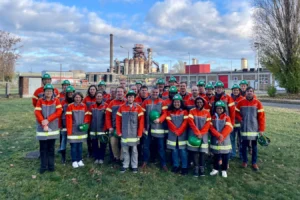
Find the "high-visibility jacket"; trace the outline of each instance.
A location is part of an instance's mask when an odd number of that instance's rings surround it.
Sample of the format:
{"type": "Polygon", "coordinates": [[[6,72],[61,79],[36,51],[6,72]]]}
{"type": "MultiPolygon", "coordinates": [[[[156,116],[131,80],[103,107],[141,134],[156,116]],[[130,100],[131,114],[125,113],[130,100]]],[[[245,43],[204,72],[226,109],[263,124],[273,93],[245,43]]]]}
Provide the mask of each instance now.
{"type": "Polygon", "coordinates": [[[145,126],[144,126],[146,130],[145,134],[148,135],[148,132],[150,129],[152,137],[156,137],[160,138],[164,137],[164,131],[163,124],[162,124],[165,119],[165,117],[162,113],[162,106],[163,100],[160,98],[154,99],[150,98],[146,100],[145,100],[142,105],[143,110],[145,113],[145,126]],[[155,122],[150,121],[150,113],[153,109],[154,110],[158,111],[161,115],[159,119],[159,123],[157,124],[153,123],[155,122]]]}
{"type": "Polygon", "coordinates": [[[216,113],[214,116],[213,114],[210,129],[211,136],[212,134],[210,148],[212,153],[217,154],[225,154],[230,153],[232,148],[231,144],[230,135],[233,129],[233,127],[231,123],[231,118],[225,113],[224,113],[219,116],[218,117],[216,113]],[[218,141],[218,138],[221,136],[219,135],[223,135],[223,141],[218,141]]]}
{"type": "Polygon", "coordinates": [[[172,103],[172,100],[170,98],[166,98],[168,99],[163,100],[162,107],[162,117],[161,119],[165,121],[162,122],[165,134],[168,134],[169,130],[167,123],[168,122],[164,119],[167,117],[167,112],[169,107],[172,103]]]}
{"type": "Polygon", "coordinates": [[[62,114],[60,120],[60,125],[61,131],[65,132],[66,134],[66,115],[65,117],[67,109],[69,104],[69,103],[65,101],[67,100],[64,100],[61,102],[62,108],[62,114]]]}
{"type": "Polygon", "coordinates": [[[237,120],[241,122],[241,139],[244,140],[256,140],[258,136],[258,132],[264,132],[265,130],[265,114],[264,109],[260,101],[256,99],[253,98],[252,100],[244,99],[240,101],[239,102],[236,107],[236,114],[237,120]]]}
{"type": "MultiPolygon", "coordinates": [[[[35,90],[35,91],[32,98],[32,103],[34,107],[36,107],[37,101],[41,98],[43,97],[44,93],[44,86],[43,86],[39,88],[35,90]]],[[[59,92],[57,88],[54,88],[54,92],[53,96],[57,98],[59,97],[59,92]]]]}
{"type": "Polygon", "coordinates": [[[111,98],[113,97],[109,96],[111,97],[105,101],[107,102],[104,102],[109,105],[112,100],[115,100],[111,98]]]}
{"type": "Polygon", "coordinates": [[[188,122],[188,110],[179,109],[177,110],[169,111],[168,110],[166,119],[169,129],[168,137],[167,142],[167,148],[170,149],[176,149],[177,144],[179,149],[184,149],[186,148],[187,140],[187,135],[186,130],[188,122]]]}
{"type": "Polygon", "coordinates": [[[89,123],[90,115],[86,105],[83,103],[78,104],[72,103],[68,105],[68,106],[66,114],[66,120],[67,136],[68,142],[73,143],[78,143],[86,141],[87,137],[87,131],[81,131],[78,126],[84,123],[89,123]]]}
{"type": "Polygon", "coordinates": [[[94,97],[87,96],[83,99],[82,103],[84,103],[87,107],[87,109],[90,109],[91,105],[95,104],[96,102],[96,98],[94,97]]]}
{"type": "Polygon", "coordinates": [[[138,96],[137,96],[134,101],[136,103],[140,105],[141,106],[144,101],[150,97],[148,95],[147,97],[143,99],[142,97],[138,96]]]}
{"type": "MultiPolygon", "coordinates": [[[[241,95],[236,96],[232,94],[231,95],[231,96],[235,103],[235,107],[238,103],[238,102],[246,98],[241,95]]],[[[234,127],[240,127],[240,122],[238,121],[236,116],[235,115],[235,120],[234,127]]]]}
{"type": "Polygon", "coordinates": [[[36,136],[37,140],[42,140],[55,139],[59,138],[59,120],[62,113],[62,107],[60,103],[59,99],[53,97],[48,101],[44,98],[40,98],[37,102],[35,109],[35,114],[37,122],[36,132],[36,136]],[[48,126],[48,131],[44,131],[44,126],[42,125],[42,121],[44,120],[47,119],[49,123],[48,126]]]}
{"type": "Polygon", "coordinates": [[[206,95],[206,93],[199,93],[199,96],[205,99],[206,95]]]}
{"type": "Polygon", "coordinates": [[[124,98],[120,100],[119,99],[115,99],[111,101],[106,110],[105,122],[107,130],[108,129],[112,128],[115,129],[116,127],[116,115],[119,108],[122,104],[126,103],[127,100],[124,98]]]}
{"type": "MultiPolygon", "coordinates": [[[[195,104],[195,99],[198,97],[194,98],[192,95],[186,102],[185,100],[185,105],[188,111],[196,107],[195,104]]],[[[209,105],[203,97],[202,97],[205,101],[204,109],[210,111],[210,107],[209,105]]]]}
{"type": "Polygon", "coordinates": [[[144,113],[142,107],[136,103],[133,103],[132,107],[127,103],[124,104],[119,107],[116,118],[116,130],[118,135],[121,136],[121,145],[124,146],[135,146],[139,143],[139,139],[142,135],[144,127],[144,113]]]}
{"type": "Polygon", "coordinates": [[[188,102],[188,99],[193,95],[190,93],[186,92],[184,95],[179,92],[179,93],[182,97],[184,104],[187,100],[188,102]]]}
{"type": "MultiPolygon", "coordinates": [[[[215,96],[213,95],[209,96],[207,94],[204,98],[208,104],[210,108],[210,110],[212,110],[212,106],[215,101],[215,96]]],[[[212,111],[211,112],[212,114],[212,111]]]]}
{"type": "Polygon", "coordinates": [[[169,91],[164,91],[162,94],[162,99],[165,100],[169,98],[169,91]]]}
{"type": "Polygon", "coordinates": [[[105,92],[107,91],[103,91],[103,101],[106,103],[111,97],[112,96],[108,93],[105,92]]]}
{"type": "Polygon", "coordinates": [[[65,99],[65,94],[66,96],[65,92],[60,92],[59,94],[59,98],[60,102],[63,102],[65,99]]]}
{"type": "Polygon", "coordinates": [[[187,143],[187,149],[191,151],[202,152],[208,153],[208,132],[210,127],[211,117],[210,113],[209,111],[202,108],[201,110],[196,108],[194,108],[189,111],[188,125],[189,123],[188,136],[189,137],[202,135],[202,143],[200,147],[194,146],[188,142],[187,143]]]}
{"type": "Polygon", "coordinates": [[[233,124],[235,123],[235,103],[231,97],[232,96],[226,95],[228,94],[223,93],[220,98],[221,99],[217,99],[217,97],[215,94],[214,98],[214,102],[212,103],[211,114],[212,115],[214,115],[215,109],[215,103],[218,101],[222,101],[224,102],[226,106],[225,110],[226,114],[230,117],[232,125],[233,124]]]}
{"type": "Polygon", "coordinates": [[[105,113],[108,105],[103,101],[98,105],[97,103],[96,103],[91,106],[89,110],[90,116],[90,120],[89,118],[90,124],[90,135],[92,139],[96,138],[101,135],[104,135],[107,129],[105,125],[105,113]]]}

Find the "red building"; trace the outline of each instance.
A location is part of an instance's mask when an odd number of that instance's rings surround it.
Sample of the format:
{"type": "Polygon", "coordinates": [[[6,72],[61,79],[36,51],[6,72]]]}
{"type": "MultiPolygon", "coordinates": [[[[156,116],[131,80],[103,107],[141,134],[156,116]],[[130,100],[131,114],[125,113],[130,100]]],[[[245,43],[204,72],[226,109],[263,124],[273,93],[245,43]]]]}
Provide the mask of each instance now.
{"type": "Polygon", "coordinates": [[[188,74],[193,74],[206,73],[210,73],[210,64],[193,64],[191,65],[186,65],[185,68],[185,73],[188,74]]]}

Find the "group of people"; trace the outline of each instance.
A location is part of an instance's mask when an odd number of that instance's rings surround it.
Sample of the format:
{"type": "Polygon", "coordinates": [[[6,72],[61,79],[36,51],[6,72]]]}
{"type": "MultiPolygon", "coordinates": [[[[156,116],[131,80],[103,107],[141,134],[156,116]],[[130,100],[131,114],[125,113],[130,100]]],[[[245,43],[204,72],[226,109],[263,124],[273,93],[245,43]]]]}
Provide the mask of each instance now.
{"type": "Polygon", "coordinates": [[[251,148],[252,160],[252,168],[257,171],[257,140],[258,136],[264,134],[265,126],[265,116],[262,104],[256,97],[253,88],[248,85],[247,81],[242,80],[239,85],[233,84],[231,96],[225,93],[224,84],[220,81],[216,82],[214,86],[201,81],[191,88],[191,93],[187,92],[187,82],[178,83],[175,77],[170,77],[166,86],[164,79],[159,79],[149,92],[147,86],[138,81],[126,92],[126,81],[122,80],[117,88],[111,87],[109,94],[106,90],[106,83],[102,81],[97,85],[90,85],[85,98],[80,92],[76,92],[68,80],[62,81],[62,89],[60,93],[51,84],[51,78],[49,74],[43,74],[42,81],[44,86],[36,90],[32,100],[37,121],[37,138],[40,143],[40,156],[41,160],[40,173],[54,170],[55,139],[60,138],[60,151],[62,158],[62,162],[66,163],[66,151],[67,141],[71,146],[72,167],[76,168],[84,166],[82,155],[82,145],[86,140],[89,156],[94,158],[96,164],[103,164],[108,143],[109,148],[110,160],[121,165],[120,172],[125,173],[131,165],[132,173],[138,173],[138,163],[141,162],[141,169],[147,169],[151,157],[159,157],[161,169],[168,172],[166,151],[171,151],[172,172],[186,175],[191,161],[194,167],[192,174],[196,177],[205,175],[205,155],[213,153],[213,169],[209,175],[218,175],[220,169],[222,177],[226,177],[230,158],[235,158],[238,151],[242,163],[242,167],[246,168],[248,163],[247,149],[251,148]]]}

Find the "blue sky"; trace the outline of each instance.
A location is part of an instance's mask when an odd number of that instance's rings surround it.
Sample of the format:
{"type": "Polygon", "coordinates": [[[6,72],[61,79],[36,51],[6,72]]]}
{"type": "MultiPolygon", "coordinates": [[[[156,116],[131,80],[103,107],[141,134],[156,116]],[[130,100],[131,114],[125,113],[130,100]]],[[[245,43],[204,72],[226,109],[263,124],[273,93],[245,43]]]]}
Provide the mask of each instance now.
{"type": "Polygon", "coordinates": [[[21,37],[23,46],[21,50],[22,57],[18,62],[17,71],[29,71],[32,67],[33,71],[39,72],[45,69],[58,69],[61,63],[64,70],[75,69],[83,69],[87,71],[105,71],[109,64],[109,34],[113,32],[115,41],[114,50],[114,58],[121,60],[127,56],[127,51],[118,47],[121,45],[131,50],[135,43],[143,44],[153,49],[153,59],[160,63],[174,64],[179,60],[189,62],[188,52],[202,63],[211,63],[212,69],[217,70],[229,70],[232,62],[232,69],[240,69],[240,58],[244,57],[248,59],[249,67],[254,67],[255,53],[251,47],[251,32],[252,22],[251,18],[252,8],[248,0],[219,0],[207,1],[185,0],[163,0],[159,1],[147,0],[11,0],[0,0],[0,29],[10,32],[21,37]]]}

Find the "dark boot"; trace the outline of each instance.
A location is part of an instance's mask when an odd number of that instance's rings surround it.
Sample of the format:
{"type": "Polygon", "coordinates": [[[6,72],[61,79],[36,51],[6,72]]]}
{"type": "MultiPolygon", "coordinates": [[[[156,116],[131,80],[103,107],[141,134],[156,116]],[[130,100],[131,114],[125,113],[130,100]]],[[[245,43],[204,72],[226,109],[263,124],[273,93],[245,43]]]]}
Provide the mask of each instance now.
{"type": "Polygon", "coordinates": [[[66,150],[61,150],[61,157],[62,155],[61,160],[62,164],[65,164],[66,162],[66,150]]]}
{"type": "Polygon", "coordinates": [[[188,169],[186,168],[182,168],[181,171],[181,175],[185,176],[186,175],[188,174],[188,169]]]}
{"type": "Polygon", "coordinates": [[[199,177],[199,166],[195,166],[193,176],[195,177],[199,177]]]}
{"type": "Polygon", "coordinates": [[[205,176],[204,169],[203,165],[202,167],[201,165],[199,169],[200,169],[200,174],[199,172],[200,176],[205,176]]]}
{"type": "Polygon", "coordinates": [[[171,172],[176,173],[180,172],[179,171],[179,167],[173,167],[171,171],[171,172]]]}

